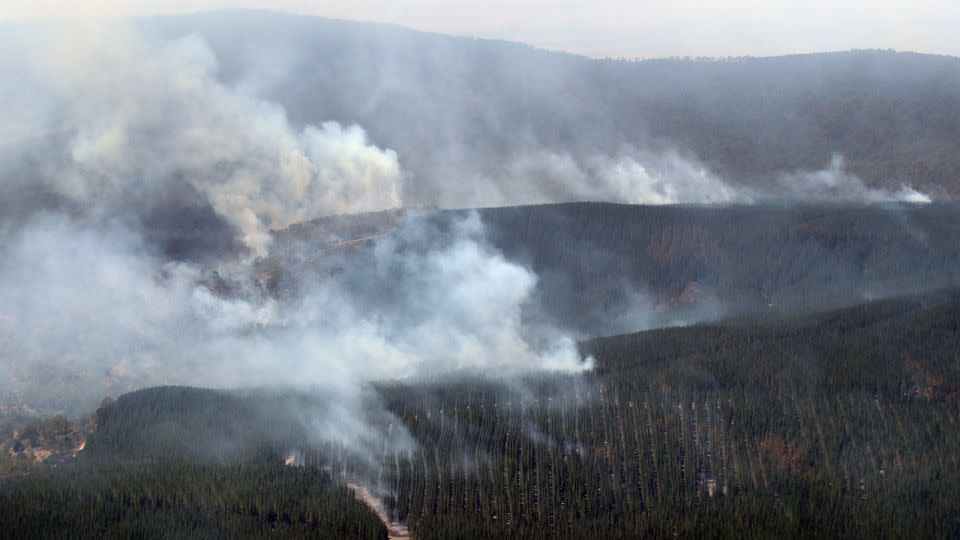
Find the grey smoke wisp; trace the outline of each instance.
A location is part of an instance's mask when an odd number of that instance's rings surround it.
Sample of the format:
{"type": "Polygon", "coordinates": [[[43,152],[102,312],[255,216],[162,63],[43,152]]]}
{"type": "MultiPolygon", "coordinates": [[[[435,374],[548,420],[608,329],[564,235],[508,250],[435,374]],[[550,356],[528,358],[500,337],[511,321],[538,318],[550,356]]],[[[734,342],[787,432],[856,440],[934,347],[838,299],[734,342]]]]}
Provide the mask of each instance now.
{"type": "Polygon", "coordinates": [[[867,186],[860,178],[846,170],[844,156],[834,153],[827,168],[815,171],[799,171],[783,174],[779,179],[779,184],[785,191],[784,195],[786,199],[813,201],[883,203],[897,202],[918,204],[931,202],[931,197],[905,184],[901,184],[899,189],[893,190],[867,186]]]}
{"type": "Polygon", "coordinates": [[[475,193],[476,204],[494,206],[519,200],[530,203],[541,203],[592,200],[622,202],[634,204],[674,204],[683,203],[712,204],[751,201],[750,197],[730,185],[693,160],[684,158],[675,152],[655,153],[632,150],[616,155],[597,155],[581,160],[568,154],[539,149],[523,155],[505,164],[495,175],[512,180],[506,183],[492,178],[480,178],[470,184],[481,186],[475,193]]]}
{"type": "Polygon", "coordinates": [[[523,156],[506,164],[500,175],[515,181],[504,186],[486,177],[474,183],[487,188],[478,195],[481,204],[494,206],[518,199],[534,203],[593,200],[652,205],[675,204],[750,204],[757,202],[813,203],[822,202],[857,204],[892,203],[924,204],[932,201],[930,196],[904,183],[896,190],[869,186],[860,178],[846,169],[843,156],[835,153],[826,167],[818,170],[786,171],[771,181],[769,187],[762,189],[726,180],[692,158],[685,158],[674,151],[658,153],[630,150],[615,156],[597,155],[579,161],[571,155],[540,150],[523,156]]]}

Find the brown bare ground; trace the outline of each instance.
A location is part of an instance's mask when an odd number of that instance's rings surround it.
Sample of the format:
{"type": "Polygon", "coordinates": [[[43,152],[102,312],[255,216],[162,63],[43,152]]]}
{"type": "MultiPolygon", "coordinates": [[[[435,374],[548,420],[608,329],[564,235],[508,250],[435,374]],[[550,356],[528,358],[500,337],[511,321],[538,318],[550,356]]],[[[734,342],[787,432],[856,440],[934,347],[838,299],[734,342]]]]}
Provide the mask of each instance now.
{"type": "Polygon", "coordinates": [[[365,486],[352,482],[347,482],[348,487],[360,501],[367,505],[377,516],[388,529],[388,538],[395,540],[413,540],[407,527],[397,522],[391,521],[381,500],[375,495],[365,486]]]}

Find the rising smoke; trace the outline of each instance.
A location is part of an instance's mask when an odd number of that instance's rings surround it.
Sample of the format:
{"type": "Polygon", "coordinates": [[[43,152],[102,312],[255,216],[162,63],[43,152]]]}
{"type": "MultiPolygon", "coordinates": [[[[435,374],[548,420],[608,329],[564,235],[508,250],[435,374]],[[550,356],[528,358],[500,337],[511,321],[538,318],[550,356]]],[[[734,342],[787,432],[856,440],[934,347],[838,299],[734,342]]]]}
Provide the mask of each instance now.
{"type": "Polygon", "coordinates": [[[779,179],[779,184],[784,190],[783,198],[802,201],[810,201],[883,203],[900,202],[918,204],[931,203],[931,197],[903,183],[896,191],[877,187],[869,187],[860,178],[846,170],[844,157],[840,154],[834,154],[827,168],[815,171],[799,171],[783,174],[779,179]]]}
{"type": "Polygon", "coordinates": [[[862,179],[847,170],[842,154],[834,154],[827,166],[821,169],[784,172],[771,181],[769,186],[762,188],[735,183],[718,176],[694,158],[684,157],[675,151],[657,153],[633,149],[614,156],[599,154],[578,160],[570,154],[558,153],[541,149],[508,162],[497,176],[512,179],[508,184],[485,176],[471,183],[483,187],[474,189],[472,196],[481,205],[496,206],[519,200],[529,203],[542,203],[572,201],[609,201],[649,205],[684,204],[748,204],[773,201],[784,203],[837,203],[860,204],[889,203],[925,204],[932,201],[931,197],[904,183],[896,190],[868,186],[862,179]]]}
{"type": "Polygon", "coordinates": [[[139,212],[150,200],[174,189],[174,182],[184,180],[205,197],[219,216],[240,232],[241,241],[257,255],[266,254],[270,231],[320,215],[398,207],[400,167],[395,153],[369,144],[362,128],[331,122],[292,130],[282,108],[231,89],[215,81],[216,60],[203,41],[194,37],[156,44],[118,27],[68,31],[68,38],[36,41],[23,49],[31,51],[32,70],[41,72],[52,111],[34,115],[50,119],[45,131],[61,144],[44,147],[39,157],[33,144],[25,150],[48,166],[42,177],[45,189],[85,210],[139,212]]]}
{"type": "Polygon", "coordinates": [[[296,411],[317,438],[365,448],[389,421],[368,388],[369,382],[450,373],[512,374],[542,370],[576,372],[591,368],[570,337],[546,324],[530,324],[522,315],[538,279],[530,270],[509,261],[484,241],[484,226],[476,214],[440,222],[414,216],[403,219],[392,233],[348,259],[318,257],[311,264],[282,268],[289,290],[273,291],[263,285],[273,250],[273,232],[319,216],[398,208],[404,175],[396,152],[375,146],[361,127],[330,122],[293,128],[282,107],[216,81],[217,61],[200,38],[154,41],[123,26],[88,28],[40,27],[12,38],[26,54],[4,66],[25,76],[0,83],[11,115],[24,123],[4,131],[0,160],[4,212],[0,269],[0,398],[46,411],[87,409],[107,395],[145,386],[175,384],[228,388],[261,386],[301,388],[328,397],[322,410],[296,411]],[[207,246],[207,254],[171,249],[171,241],[207,246]],[[206,230],[229,235],[222,245],[199,236],[206,230]]]}
{"type": "Polygon", "coordinates": [[[543,203],[573,201],[611,201],[635,204],[717,204],[752,201],[748,193],[739,191],[692,159],[685,159],[675,152],[655,153],[630,150],[615,156],[597,155],[581,160],[570,155],[541,149],[521,156],[507,163],[504,168],[496,173],[499,178],[509,178],[512,182],[504,182],[491,178],[480,178],[470,184],[480,186],[472,196],[481,205],[498,206],[519,200],[529,203],[543,203]]]}
{"type": "MultiPolygon", "coordinates": [[[[377,145],[378,135],[343,119],[304,123],[290,119],[285,108],[261,95],[262,77],[226,78],[212,49],[198,36],[156,37],[120,24],[93,27],[40,25],[11,30],[1,39],[20,56],[1,58],[0,110],[10,121],[0,128],[0,256],[0,373],[6,398],[58,410],[93,403],[106,394],[159,383],[227,387],[270,385],[316,388],[338,398],[337,416],[313,420],[330,437],[358,444],[369,439],[369,429],[359,417],[369,381],[463,372],[506,374],[535,370],[578,372],[590,367],[569,336],[528,313],[539,276],[506,258],[485,241],[484,225],[475,213],[446,223],[413,215],[354,257],[285,268],[289,287],[280,293],[263,286],[262,262],[274,258],[275,231],[322,216],[416,206],[425,190],[450,207],[578,200],[608,200],[649,204],[750,202],[759,195],[722,178],[685,153],[628,148],[609,152],[566,152],[531,140],[482,168],[453,150],[469,145],[469,137],[439,120],[433,137],[453,139],[449,146],[419,147],[416,152],[447,155],[429,182],[404,168],[404,154],[377,145]]],[[[827,171],[784,176],[785,196],[797,198],[821,188],[852,200],[921,200],[923,195],[905,188],[898,192],[875,191],[844,171],[841,160],[827,171]]],[[[628,324],[638,325],[644,314],[629,310],[628,324]]]]}

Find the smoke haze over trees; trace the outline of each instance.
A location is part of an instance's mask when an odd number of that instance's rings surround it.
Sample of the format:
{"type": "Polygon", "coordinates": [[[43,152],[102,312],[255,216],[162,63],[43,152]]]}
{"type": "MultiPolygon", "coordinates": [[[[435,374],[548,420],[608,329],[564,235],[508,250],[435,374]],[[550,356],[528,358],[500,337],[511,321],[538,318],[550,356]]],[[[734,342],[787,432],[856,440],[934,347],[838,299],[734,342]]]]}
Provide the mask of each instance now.
{"type": "MultiPolygon", "coordinates": [[[[299,534],[324,526],[341,534],[383,536],[385,530],[336,483],[358,481],[419,534],[623,533],[624,522],[652,535],[699,534],[711,523],[732,535],[781,532],[814,519],[802,509],[830,507],[834,516],[868,507],[845,531],[870,535],[886,510],[892,530],[907,531],[916,489],[928,488],[944,500],[956,496],[956,293],[960,272],[960,59],[907,53],[863,51],[757,59],[617,61],[546,52],[519,44],[427,34],[394,27],[244,10],[84,24],[46,22],[1,24],[0,85],[0,269],[0,471],[28,472],[37,463],[77,465],[65,476],[31,477],[0,498],[0,534],[16,522],[42,533],[46,514],[23,510],[32,503],[63,508],[63,524],[83,519],[82,500],[115,519],[118,529],[83,528],[91,535],[224,529],[299,534]],[[129,392],[78,427],[64,419],[36,426],[22,416],[89,413],[102,398],[129,392]],[[824,312],[900,295],[921,296],[824,312]],[[81,434],[91,447],[69,448],[81,434]]],[[[921,509],[925,531],[934,536],[957,530],[944,504],[921,509]]]]}
{"type": "Polygon", "coordinates": [[[723,201],[736,198],[714,183],[703,189],[671,196],[656,181],[682,187],[706,176],[742,189],[758,189],[758,196],[818,198],[817,191],[796,192],[775,185],[783,175],[803,171],[830,170],[834,154],[844,156],[845,170],[871,188],[897,192],[904,184],[937,198],[958,194],[957,110],[960,103],[960,59],[884,51],[865,51],[723,61],[656,60],[640,62],[597,60],[537,50],[520,44],[425,34],[396,27],[252,12],[227,12],[143,20],[142,27],[166,36],[203,35],[220,61],[220,76],[281,104],[295,123],[334,121],[361,124],[376,142],[396,150],[412,177],[404,186],[405,203],[470,206],[599,199],[638,203],[723,201]],[[632,170],[633,189],[620,189],[614,171],[632,170]],[[646,181],[637,163],[654,179],[646,181]]]}

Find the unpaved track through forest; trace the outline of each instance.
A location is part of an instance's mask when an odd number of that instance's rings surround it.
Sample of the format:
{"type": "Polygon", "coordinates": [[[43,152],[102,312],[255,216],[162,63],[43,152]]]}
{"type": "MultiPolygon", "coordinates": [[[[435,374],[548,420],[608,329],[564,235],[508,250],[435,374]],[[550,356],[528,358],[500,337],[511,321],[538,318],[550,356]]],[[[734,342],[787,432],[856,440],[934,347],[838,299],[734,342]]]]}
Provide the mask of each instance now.
{"type": "Polygon", "coordinates": [[[388,529],[388,538],[392,540],[413,540],[407,527],[397,522],[391,521],[381,500],[369,490],[366,486],[358,484],[354,482],[347,482],[348,487],[358,499],[368,506],[388,529]]]}

